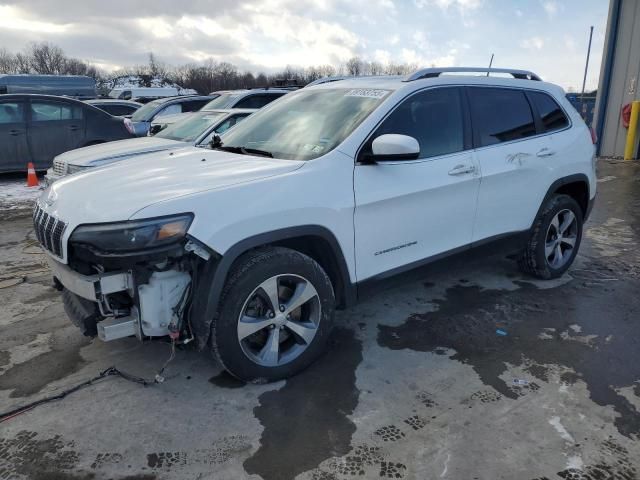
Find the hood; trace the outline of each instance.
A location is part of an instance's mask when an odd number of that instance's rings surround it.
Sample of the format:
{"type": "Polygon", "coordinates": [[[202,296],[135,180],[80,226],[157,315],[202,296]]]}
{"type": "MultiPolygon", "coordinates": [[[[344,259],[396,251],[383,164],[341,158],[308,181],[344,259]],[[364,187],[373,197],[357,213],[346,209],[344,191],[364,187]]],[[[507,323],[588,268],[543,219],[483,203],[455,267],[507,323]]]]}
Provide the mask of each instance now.
{"type": "Polygon", "coordinates": [[[183,142],[167,139],[152,137],[143,137],[116,141],[75,149],[57,156],[57,160],[63,161],[67,164],[81,166],[96,166],[121,160],[134,155],[161,151],[174,148],[180,148],[189,145],[183,142]]]}
{"type": "MultiPolygon", "coordinates": [[[[128,220],[140,209],[156,203],[187,195],[219,189],[287,173],[302,166],[304,161],[281,160],[200,149],[196,147],[188,147],[174,152],[146,155],[133,161],[120,162],[66,177],[56,182],[41,195],[41,203],[47,199],[50,205],[45,208],[48,212],[69,223],[70,228],[85,223],[95,223],[128,220]]],[[[167,211],[167,215],[181,212],[167,211]]]]}

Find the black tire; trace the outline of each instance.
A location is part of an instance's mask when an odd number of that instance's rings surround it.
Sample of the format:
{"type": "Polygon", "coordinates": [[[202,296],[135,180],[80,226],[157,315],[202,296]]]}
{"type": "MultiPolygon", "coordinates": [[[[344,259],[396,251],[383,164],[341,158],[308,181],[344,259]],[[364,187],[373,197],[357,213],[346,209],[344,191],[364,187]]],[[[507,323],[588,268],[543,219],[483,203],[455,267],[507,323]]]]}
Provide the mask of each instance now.
{"type": "Polygon", "coordinates": [[[550,279],[560,277],[571,265],[575,259],[580,245],[583,231],[583,212],[580,206],[572,197],[562,194],[556,194],[547,200],[534,223],[530,237],[518,263],[522,271],[541,279],[550,279]],[[576,219],[575,232],[575,244],[568,252],[568,256],[562,265],[556,268],[549,261],[545,253],[545,246],[551,223],[558,214],[568,210],[574,214],[576,219]]]}
{"type": "MultiPolygon", "coordinates": [[[[306,368],[322,354],[332,326],[335,306],[335,297],[331,281],[320,265],[311,258],[297,251],[280,247],[268,247],[250,251],[237,260],[230,272],[221,296],[217,316],[212,322],[211,343],[212,353],[219,363],[232,375],[244,381],[256,383],[270,382],[290,377],[306,368]],[[318,319],[315,335],[299,355],[283,365],[271,366],[260,365],[250,358],[240,340],[238,331],[241,314],[259,286],[267,280],[280,275],[295,275],[301,277],[315,288],[317,295],[314,299],[318,319]]],[[[296,340],[295,336],[291,334],[292,339],[296,340]]],[[[265,328],[261,332],[269,331],[265,328]]]]}

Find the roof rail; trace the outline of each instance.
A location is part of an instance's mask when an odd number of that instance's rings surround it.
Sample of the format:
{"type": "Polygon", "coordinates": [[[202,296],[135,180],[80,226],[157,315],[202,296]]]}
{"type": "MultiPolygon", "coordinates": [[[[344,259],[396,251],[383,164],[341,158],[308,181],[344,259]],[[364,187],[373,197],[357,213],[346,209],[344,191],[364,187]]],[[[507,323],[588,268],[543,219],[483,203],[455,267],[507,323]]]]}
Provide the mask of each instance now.
{"type": "Polygon", "coordinates": [[[407,82],[421,79],[438,77],[444,73],[487,73],[487,77],[491,73],[504,73],[512,75],[514,78],[527,80],[542,81],[539,76],[532,72],[524,70],[497,68],[486,68],[482,67],[478,68],[472,67],[448,67],[446,68],[425,68],[417,71],[407,77],[404,81],[407,82]]]}

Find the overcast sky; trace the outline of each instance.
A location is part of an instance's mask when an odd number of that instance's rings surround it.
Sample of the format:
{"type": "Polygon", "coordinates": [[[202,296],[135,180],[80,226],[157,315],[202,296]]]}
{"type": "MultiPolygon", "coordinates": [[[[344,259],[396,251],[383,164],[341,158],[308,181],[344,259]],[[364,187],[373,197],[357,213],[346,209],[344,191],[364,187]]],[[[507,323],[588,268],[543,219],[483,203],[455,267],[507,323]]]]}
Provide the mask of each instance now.
{"type": "Polygon", "coordinates": [[[146,62],[148,52],[153,51],[160,59],[172,65],[209,59],[232,62],[242,69],[268,72],[285,66],[336,65],[355,55],[370,60],[418,63],[423,66],[487,66],[491,53],[495,53],[494,66],[531,69],[549,81],[578,90],[581,86],[590,24],[595,27],[594,40],[587,89],[596,89],[604,38],[608,0],[152,0],[0,0],[0,48],[20,52],[30,41],[49,41],[62,47],[67,54],[89,61],[107,70],[146,62]]]}

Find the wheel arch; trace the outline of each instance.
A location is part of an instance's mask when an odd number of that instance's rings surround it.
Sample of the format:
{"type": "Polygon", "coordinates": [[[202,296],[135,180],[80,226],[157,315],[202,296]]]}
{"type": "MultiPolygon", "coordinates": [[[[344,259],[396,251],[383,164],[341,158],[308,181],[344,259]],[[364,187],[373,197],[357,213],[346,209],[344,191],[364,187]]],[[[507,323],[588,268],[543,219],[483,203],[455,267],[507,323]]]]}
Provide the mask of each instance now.
{"type": "Polygon", "coordinates": [[[555,180],[548,189],[545,195],[537,213],[533,220],[531,228],[533,228],[536,219],[540,214],[548,200],[555,194],[565,194],[571,196],[581,206],[584,222],[588,218],[590,211],[590,190],[588,177],[584,174],[574,174],[555,180]]]}
{"type": "Polygon", "coordinates": [[[317,225],[306,225],[281,229],[256,235],[245,239],[233,245],[222,255],[209,259],[198,273],[192,313],[192,325],[197,338],[199,348],[204,348],[209,338],[211,323],[217,313],[220,298],[229,273],[238,259],[246,253],[257,248],[272,246],[284,247],[299,251],[312,258],[321,265],[332,281],[338,307],[343,308],[354,303],[356,298],[356,287],[351,281],[346,261],[339,243],[334,234],[325,227],[317,225]]]}

